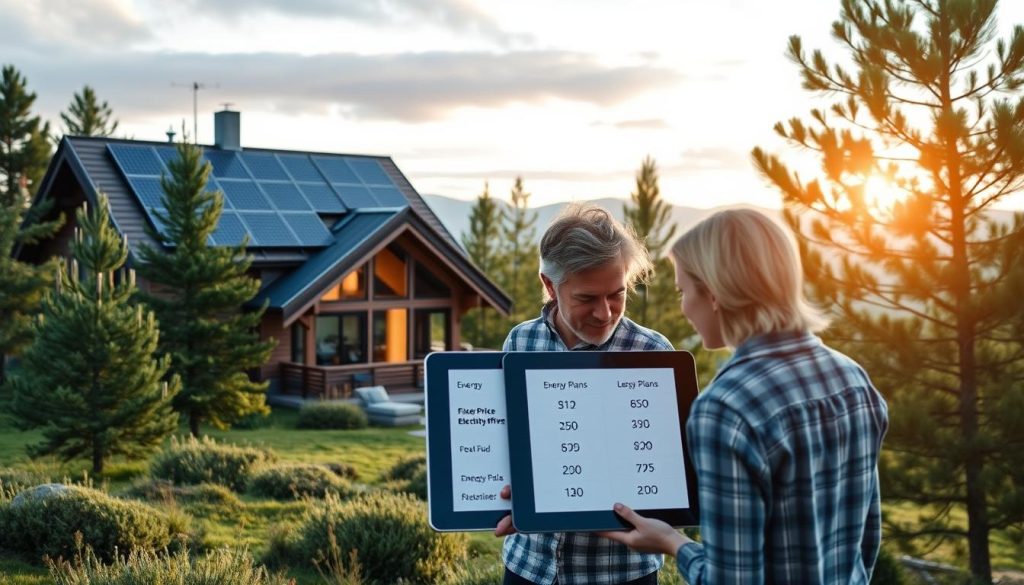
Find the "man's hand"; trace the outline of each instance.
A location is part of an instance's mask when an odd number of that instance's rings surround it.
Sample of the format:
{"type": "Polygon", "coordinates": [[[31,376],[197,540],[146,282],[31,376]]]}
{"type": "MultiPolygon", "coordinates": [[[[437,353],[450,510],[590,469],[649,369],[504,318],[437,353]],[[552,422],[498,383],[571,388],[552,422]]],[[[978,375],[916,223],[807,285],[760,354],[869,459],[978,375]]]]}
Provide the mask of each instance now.
{"type": "MultiPolygon", "coordinates": [[[[516,533],[516,529],[513,527],[511,512],[500,520],[495,529],[494,533],[496,537],[504,536],[516,533]]],[[[505,500],[511,500],[511,489],[510,485],[505,485],[500,492],[500,497],[505,500]]]]}
{"type": "Polygon", "coordinates": [[[634,530],[624,531],[609,531],[595,533],[600,536],[613,540],[639,552],[668,554],[674,557],[680,546],[692,541],[664,522],[659,520],[646,518],[637,514],[628,507],[617,502],[614,506],[614,511],[626,521],[634,526],[634,530]]]}

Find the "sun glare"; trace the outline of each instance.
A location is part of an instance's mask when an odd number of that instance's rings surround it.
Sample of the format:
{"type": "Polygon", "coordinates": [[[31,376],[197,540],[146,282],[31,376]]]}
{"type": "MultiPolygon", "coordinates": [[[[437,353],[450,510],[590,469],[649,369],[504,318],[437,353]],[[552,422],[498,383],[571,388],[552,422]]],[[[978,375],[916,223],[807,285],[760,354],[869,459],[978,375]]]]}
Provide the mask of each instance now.
{"type": "Polygon", "coordinates": [[[899,188],[888,179],[880,175],[872,174],[867,179],[864,184],[864,190],[865,200],[867,204],[880,210],[890,211],[896,203],[905,198],[905,192],[899,188]]]}

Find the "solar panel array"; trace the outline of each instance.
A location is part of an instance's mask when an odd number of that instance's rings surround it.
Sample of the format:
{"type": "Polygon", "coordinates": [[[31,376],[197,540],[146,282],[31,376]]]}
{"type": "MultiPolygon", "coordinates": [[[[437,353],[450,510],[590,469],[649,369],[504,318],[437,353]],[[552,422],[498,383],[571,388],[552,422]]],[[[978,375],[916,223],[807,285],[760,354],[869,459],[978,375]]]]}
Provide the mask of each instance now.
{"type": "MultiPolygon", "coordinates": [[[[209,149],[204,151],[204,161],[209,161],[213,169],[206,188],[224,193],[224,210],[211,242],[215,245],[237,245],[247,236],[252,247],[321,247],[331,243],[332,237],[319,214],[339,214],[358,209],[403,207],[409,203],[376,159],[345,156],[263,152],[239,152],[209,149]]],[[[108,150],[153,224],[163,233],[163,227],[154,212],[164,213],[160,175],[168,173],[167,165],[178,157],[175,146],[107,144],[108,150]]]]}

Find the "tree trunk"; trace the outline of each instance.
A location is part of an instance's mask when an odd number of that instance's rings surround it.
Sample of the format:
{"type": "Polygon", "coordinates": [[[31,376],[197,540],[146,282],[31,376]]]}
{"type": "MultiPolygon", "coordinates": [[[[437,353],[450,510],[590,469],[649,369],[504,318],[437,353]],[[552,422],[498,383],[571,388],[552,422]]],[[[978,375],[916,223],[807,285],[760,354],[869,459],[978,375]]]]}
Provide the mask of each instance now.
{"type": "Polygon", "coordinates": [[[189,413],[189,424],[191,435],[196,438],[200,438],[200,431],[199,427],[200,419],[199,415],[195,411],[189,413]]]}
{"type": "Polygon", "coordinates": [[[102,473],[104,465],[103,450],[102,446],[99,441],[94,439],[92,447],[92,473],[97,476],[102,473]]]}

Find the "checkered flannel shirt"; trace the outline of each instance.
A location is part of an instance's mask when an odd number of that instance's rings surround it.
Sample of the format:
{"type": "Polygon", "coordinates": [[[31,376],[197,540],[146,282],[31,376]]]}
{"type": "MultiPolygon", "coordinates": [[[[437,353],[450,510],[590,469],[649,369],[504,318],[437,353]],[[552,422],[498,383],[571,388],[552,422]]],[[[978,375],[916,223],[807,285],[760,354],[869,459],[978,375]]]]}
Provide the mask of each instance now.
{"type": "MultiPolygon", "coordinates": [[[[610,540],[585,533],[517,534],[506,536],[503,548],[504,565],[512,572],[530,581],[544,585],[613,585],[637,579],[659,570],[662,564],[661,555],[635,553],[623,546],[610,540]]],[[[627,318],[623,318],[608,341],[598,347],[585,342],[568,349],[554,327],[554,305],[550,303],[543,308],[540,318],[521,323],[511,330],[503,346],[503,351],[637,351],[670,350],[675,349],[662,334],[636,324],[627,318]]]]}
{"type": "Polygon", "coordinates": [[[693,405],[687,427],[689,446],[698,477],[702,544],[690,543],[680,547],[676,560],[681,573],[690,585],[729,583],[769,583],[868,584],[880,544],[880,497],[877,464],[883,436],[888,426],[887,406],[864,372],[853,360],[831,349],[810,333],[781,333],[755,337],[743,343],[693,405]]]}

